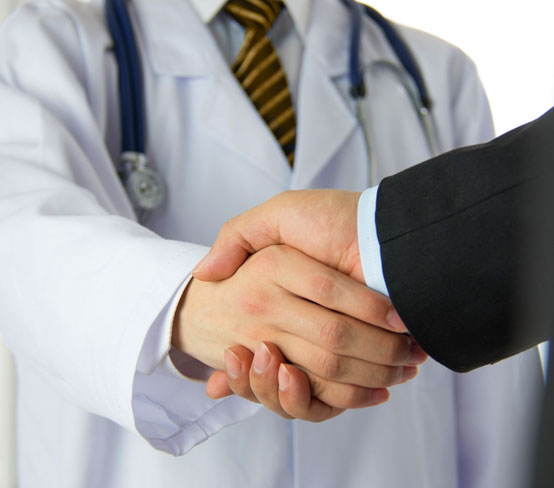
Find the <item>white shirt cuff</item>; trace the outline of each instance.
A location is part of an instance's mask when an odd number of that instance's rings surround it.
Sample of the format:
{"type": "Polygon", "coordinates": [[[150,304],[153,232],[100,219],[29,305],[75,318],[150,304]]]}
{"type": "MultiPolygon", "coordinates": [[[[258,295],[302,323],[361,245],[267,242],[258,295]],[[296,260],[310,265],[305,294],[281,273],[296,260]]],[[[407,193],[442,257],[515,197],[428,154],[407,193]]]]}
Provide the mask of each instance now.
{"type": "Polygon", "coordinates": [[[378,239],[375,218],[376,205],[378,190],[378,185],[364,191],[361,196],[358,205],[358,213],[357,217],[358,225],[358,237],[360,252],[360,257],[363,273],[367,286],[385,295],[389,295],[382,269],[380,246],[378,239]]]}

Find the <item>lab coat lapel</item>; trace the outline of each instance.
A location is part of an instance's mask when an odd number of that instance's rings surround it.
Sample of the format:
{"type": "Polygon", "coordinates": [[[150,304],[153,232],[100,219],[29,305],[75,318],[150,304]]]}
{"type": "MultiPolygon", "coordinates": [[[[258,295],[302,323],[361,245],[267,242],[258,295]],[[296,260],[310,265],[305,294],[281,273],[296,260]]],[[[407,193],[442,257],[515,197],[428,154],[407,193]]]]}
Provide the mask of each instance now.
{"type": "Polygon", "coordinates": [[[199,78],[208,76],[214,71],[216,62],[213,58],[215,43],[208,30],[189,3],[182,0],[136,0],[130,3],[131,14],[136,12],[137,29],[136,33],[140,44],[145,52],[152,69],[157,75],[167,75],[188,78],[199,78]]]}
{"type": "MultiPolygon", "coordinates": [[[[307,36],[298,99],[298,134],[296,156],[297,165],[292,182],[292,188],[309,187],[317,176],[340,150],[354,138],[349,138],[355,130],[360,130],[360,125],[355,115],[353,101],[345,88],[345,79],[349,76],[351,19],[349,10],[335,0],[321,0],[312,3],[312,11],[307,36]],[[342,91],[338,86],[342,81],[342,91]]],[[[360,62],[366,73],[366,89],[372,90],[371,81],[368,68],[374,63],[384,61],[398,65],[396,57],[379,27],[364,15],[361,41],[360,62]]]]}
{"type": "Polygon", "coordinates": [[[291,172],[286,157],[271,131],[241,87],[225,65],[228,70],[216,74],[210,82],[214,85],[210,88],[211,95],[206,100],[203,111],[203,120],[201,121],[213,135],[215,143],[224,144],[231,151],[239,153],[250,164],[256,167],[283,185],[288,186],[291,176],[291,172]]]}
{"type": "Polygon", "coordinates": [[[349,103],[337,88],[334,77],[347,74],[348,58],[349,19],[347,10],[338,10],[335,5],[330,6],[326,1],[313,2],[312,14],[306,39],[303,63],[300,79],[298,101],[298,134],[296,154],[297,163],[292,182],[292,188],[303,188],[308,186],[346,142],[357,125],[356,119],[350,108],[349,103]]]}
{"type": "Polygon", "coordinates": [[[231,152],[241,155],[246,164],[254,166],[287,188],[291,177],[291,172],[284,154],[271,132],[235,78],[209,30],[189,3],[182,0],[136,0],[140,30],[145,40],[144,44],[153,69],[158,73],[183,78],[195,78],[195,83],[206,83],[204,105],[197,122],[203,125],[213,136],[215,144],[224,144],[231,152]]]}

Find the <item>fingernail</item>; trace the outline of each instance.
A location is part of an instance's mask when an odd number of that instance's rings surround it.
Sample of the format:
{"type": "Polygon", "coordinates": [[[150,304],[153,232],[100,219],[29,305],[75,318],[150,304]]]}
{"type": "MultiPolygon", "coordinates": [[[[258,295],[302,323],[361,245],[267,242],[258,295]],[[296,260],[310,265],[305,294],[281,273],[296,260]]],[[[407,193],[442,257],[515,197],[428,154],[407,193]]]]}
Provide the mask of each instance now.
{"type": "Polygon", "coordinates": [[[281,391],[285,391],[288,389],[290,380],[290,375],[286,368],[284,364],[281,364],[279,368],[278,376],[279,390],[281,391]]]}
{"type": "Polygon", "coordinates": [[[232,379],[235,379],[239,377],[242,368],[240,359],[229,349],[225,349],[224,354],[224,362],[227,375],[232,379]]]}
{"type": "Polygon", "coordinates": [[[410,348],[410,365],[417,365],[421,364],[427,360],[428,356],[427,354],[421,347],[417,342],[413,341],[413,343],[410,348]]]}
{"type": "Polygon", "coordinates": [[[388,390],[384,389],[376,389],[371,392],[371,404],[375,405],[378,404],[382,403],[388,400],[389,396],[389,394],[388,390]]]}
{"type": "Polygon", "coordinates": [[[202,268],[206,261],[209,256],[209,253],[201,259],[197,264],[195,268],[193,269],[192,274],[194,276],[201,271],[202,268]]]}
{"type": "Polygon", "coordinates": [[[262,374],[266,369],[270,361],[271,355],[269,350],[266,345],[262,342],[258,342],[254,356],[253,363],[253,368],[256,374],[262,374]]]}
{"type": "Polygon", "coordinates": [[[406,332],[407,329],[402,320],[395,309],[391,308],[388,312],[386,316],[386,320],[390,328],[398,332],[406,332]]]}
{"type": "Polygon", "coordinates": [[[402,366],[401,381],[404,382],[412,379],[418,374],[418,370],[417,366],[404,366],[403,368],[402,366]]]}

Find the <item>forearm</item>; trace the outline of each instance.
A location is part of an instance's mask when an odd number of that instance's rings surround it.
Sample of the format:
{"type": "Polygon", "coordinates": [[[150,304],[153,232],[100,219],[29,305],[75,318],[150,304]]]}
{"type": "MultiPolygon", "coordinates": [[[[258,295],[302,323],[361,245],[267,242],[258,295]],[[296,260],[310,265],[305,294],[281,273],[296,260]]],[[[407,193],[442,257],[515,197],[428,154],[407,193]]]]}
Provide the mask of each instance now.
{"type": "MultiPolygon", "coordinates": [[[[519,129],[490,143],[452,152],[384,180],[379,187],[376,220],[385,280],[393,302],[410,331],[426,351],[440,362],[456,370],[463,371],[498,360],[525,349],[546,338],[545,320],[526,320],[523,328],[520,318],[531,312],[529,292],[538,278],[529,275],[537,256],[532,256],[545,240],[543,231],[549,221],[544,209],[552,208],[547,202],[550,192],[552,162],[551,133],[554,116],[552,112],[537,122],[519,129]]],[[[544,277],[537,281],[550,282],[542,267],[544,277]]]]}

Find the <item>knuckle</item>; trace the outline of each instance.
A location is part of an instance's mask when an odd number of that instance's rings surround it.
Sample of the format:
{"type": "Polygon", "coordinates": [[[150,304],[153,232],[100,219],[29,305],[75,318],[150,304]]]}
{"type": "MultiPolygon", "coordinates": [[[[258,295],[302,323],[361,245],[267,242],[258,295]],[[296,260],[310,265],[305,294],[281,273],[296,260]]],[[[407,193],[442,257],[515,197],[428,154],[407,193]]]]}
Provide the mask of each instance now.
{"type": "Polygon", "coordinates": [[[338,319],[334,320],[331,320],[323,324],[320,329],[320,336],[323,347],[330,351],[337,352],[341,352],[348,346],[350,338],[350,331],[347,323],[338,319]]]}
{"type": "Polygon", "coordinates": [[[269,302],[266,297],[264,293],[256,289],[252,289],[249,293],[245,293],[241,294],[238,299],[238,306],[242,313],[251,316],[259,316],[264,315],[267,311],[269,306],[269,302]]]}
{"type": "Polygon", "coordinates": [[[379,366],[375,372],[375,383],[373,387],[385,388],[394,385],[398,383],[400,378],[400,367],[395,367],[379,366]]]}
{"type": "Polygon", "coordinates": [[[231,219],[224,222],[221,227],[218,235],[221,236],[232,235],[234,232],[234,219],[231,219]]]}
{"type": "Polygon", "coordinates": [[[369,398],[370,390],[360,387],[351,386],[342,391],[342,408],[356,408],[365,404],[369,398]]]}
{"type": "Polygon", "coordinates": [[[396,364],[402,361],[407,357],[406,342],[403,336],[397,336],[389,335],[386,340],[383,344],[381,348],[381,359],[384,364],[396,364]]]}
{"type": "Polygon", "coordinates": [[[282,246],[269,246],[256,253],[250,258],[257,266],[259,271],[268,274],[274,274],[277,270],[279,266],[281,261],[282,251],[280,248],[282,246]]]}
{"type": "Polygon", "coordinates": [[[221,230],[225,231],[229,231],[232,227],[232,219],[231,219],[224,222],[221,227],[221,230]]]}
{"type": "Polygon", "coordinates": [[[334,280],[329,276],[325,274],[319,273],[311,278],[311,288],[316,302],[327,301],[333,296],[336,289],[336,284],[334,280]]]}
{"type": "Polygon", "coordinates": [[[316,365],[319,375],[325,378],[330,379],[340,379],[343,375],[343,365],[340,357],[335,354],[326,352],[319,355],[316,365]]]}
{"type": "Polygon", "coordinates": [[[309,374],[310,392],[311,397],[315,397],[317,398],[321,397],[325,390],[323,383],[320,379],[315,376],[311,374],[309,374]]]}

